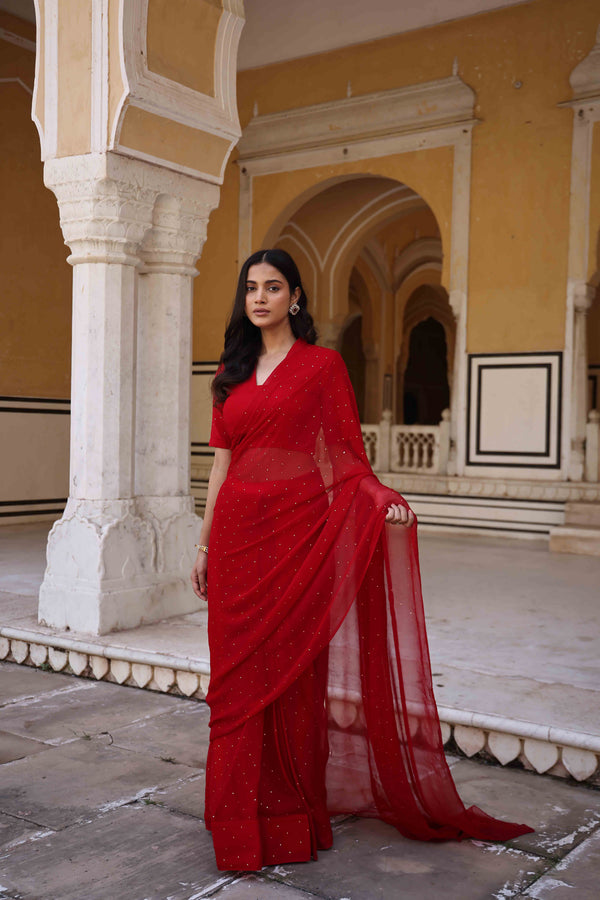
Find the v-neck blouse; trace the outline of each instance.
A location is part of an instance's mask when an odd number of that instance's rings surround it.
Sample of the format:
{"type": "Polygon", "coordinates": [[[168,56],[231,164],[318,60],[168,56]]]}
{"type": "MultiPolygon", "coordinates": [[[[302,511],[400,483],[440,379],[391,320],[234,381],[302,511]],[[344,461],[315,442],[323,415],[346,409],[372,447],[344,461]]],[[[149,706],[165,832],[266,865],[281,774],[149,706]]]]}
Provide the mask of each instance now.
{"type": "Polygon", "coordinates": [[[267,377],[263,382],[259,384],[257,378],[257,366],[255,366],[252,376],[256,387],[264,387],[267,383],[271,377],[282,365],[287,359],[289,355],[292,351],[298,342],[298,337],[288,350],[285,355],[282,359],[271,371],[267,377]]]}
{"type": "Polygon", "coordinates": [[[255,396],[257,391],[261,391],[277,373],[280,375],[285,372],[286,365],[294,354],[299,345],[305,343],[298,337],[285,356],[272,371],[264,382],[259,385],[256,378],[256,366],[249,378],[233,387],[223,406],[213,404],[213,414],[209,446],[215,448],[231,449],[231,437],[240,421],[242,415],[251,401],[255,396]]]}

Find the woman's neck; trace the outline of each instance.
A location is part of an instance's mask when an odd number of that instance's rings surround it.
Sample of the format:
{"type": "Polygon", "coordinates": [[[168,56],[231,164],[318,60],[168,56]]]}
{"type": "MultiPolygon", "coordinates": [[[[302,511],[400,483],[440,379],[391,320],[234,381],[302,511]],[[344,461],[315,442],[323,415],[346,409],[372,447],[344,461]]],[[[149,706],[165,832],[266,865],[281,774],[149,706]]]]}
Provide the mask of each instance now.
{"type": "Polygon", "coordinates": [[[278,329],[275,333],[265,328],[262,332],[262,347],[260,353],[261,356],[274,356],[286,353],[294,344],[296,339],[291,329],[290,325],[286,322],[287,327],[278,329]]]}

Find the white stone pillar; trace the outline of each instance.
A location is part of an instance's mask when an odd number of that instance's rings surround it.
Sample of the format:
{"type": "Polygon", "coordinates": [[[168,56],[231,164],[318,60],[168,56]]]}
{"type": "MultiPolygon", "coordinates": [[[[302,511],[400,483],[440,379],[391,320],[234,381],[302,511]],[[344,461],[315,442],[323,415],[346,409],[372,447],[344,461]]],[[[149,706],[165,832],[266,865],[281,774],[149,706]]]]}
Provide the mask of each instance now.
{"type": "Polygon", "coordinates": [[[450,291],[449,300],[456,322],[456,336],[450,404],[449,435],[447,466],[447,475],[454,475],[461,474],[461,466],[459,450],[459,442],[460,436],[458,432],[459,423],[464,421],[467,414],[466,405],[466,311],[466,296],[462,291],[450,291]]]}
{"type": "Polygon", "coordinates": [[[218,203],[219,189],[214,185],[189,179],[183,184],[176,184],[181,196],[162,194],[157,200],[153,215],[153,227],[146,235],[142,249],[143,266],[139,280],[137,338],[135,463],[135,490],[138,512],[153,525],[157,544],[157,573],[170,614],[198,608],[198,600],[190,589],[189,574],[196,554],[194,543],[198,536],[200,521],[194,512],[194,501],[190,491],[190,380],[192,361],[192,280],[197,273],[194,264],[204,244],[209,213],[218,203]]]}
{"type": "Polygon", "coordinates": [[[191,288],[194,264],[204,241],[208,214],[218,201],[219,187],[147,163],[108,153],[46,161],[45,182],[56,194],[61,214],[61,224],[74,269],[73,302],[71,481],[67,508],[49,535],[46,573],[40,593],[39,619],[50,626],[100,634],[199,608],[200,603],[188,584],[194,537],[200,526],[189,491],[189,409],[191,365],[191,288]]]}
{"type": "Polygon", "coordinates": [[[589,411],[586,429],[585,468],[585,480],[592,482],[600,482],[600,412],[593,409],[589,411]]]}
{"type": "Polygon", "coordinates": [[[133,433],[136,271],[139,243],[150,225],[155,193],[124,178],[125,161],[92,154],[46,161],[44,169],[45,184],[56,194],[64,237],[72,252],[69,261],[73,266],[73,297],[70,495],[63,517],[52,528],[48,542],[46,571],[39,598],[39,620],[46,625],[99,634],[137,622],[137,606],[145,601],[155,549],[153,529],[136,516],[133,477],[133,433]]]}
{"type": "Polygon", "coordinates": [[[573,287],[573,308],[574,312],[573,333],[573,363],[571,417],[571,446],[569,476],[571,480],[583,481],[585,469],[585,444],[588,407],[588,392],[587,315],[595,294],[594,287],[584,282],[578,282],[573,287]]]}

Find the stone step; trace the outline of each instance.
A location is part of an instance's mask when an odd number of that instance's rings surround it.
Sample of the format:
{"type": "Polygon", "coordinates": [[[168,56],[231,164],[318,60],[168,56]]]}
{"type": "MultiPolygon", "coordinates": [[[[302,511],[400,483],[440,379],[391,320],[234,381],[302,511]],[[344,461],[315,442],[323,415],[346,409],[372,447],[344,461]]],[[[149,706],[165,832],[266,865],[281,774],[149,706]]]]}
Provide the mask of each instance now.
{"type": "Polygon", "coordinates": [[[556,527],[550,530],[549,548],[551,552],[575,554],[593,556],[600,556],[600,527],[596,528],[579,525],[565,525],[556,527]]]}
{"type": "Polygon", "coordinates": [[[565,515],[564,525],[584,526],[594,528],[600,528],[600,503],[590,502],[586,502],[568,501],[565,505],[564,513],[565,515]]]}

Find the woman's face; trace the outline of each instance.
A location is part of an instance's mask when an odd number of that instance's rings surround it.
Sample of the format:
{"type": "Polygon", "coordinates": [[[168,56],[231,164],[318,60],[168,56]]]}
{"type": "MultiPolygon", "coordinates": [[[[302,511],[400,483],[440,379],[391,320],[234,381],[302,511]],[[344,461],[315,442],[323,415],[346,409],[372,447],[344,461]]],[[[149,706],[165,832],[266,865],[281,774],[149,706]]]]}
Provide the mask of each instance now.
{"type": "Polygon", "coordinates": [[[250,267],[247,275],[245,309],[248,317],[253,324],[262,329],[266,327],[271,328],[279,326],[288,319],[288,312],[290,305],[301,296],[299,287],[292,294],[287,281],[280,271],[268,263],[262,262],[250,267]]]}

